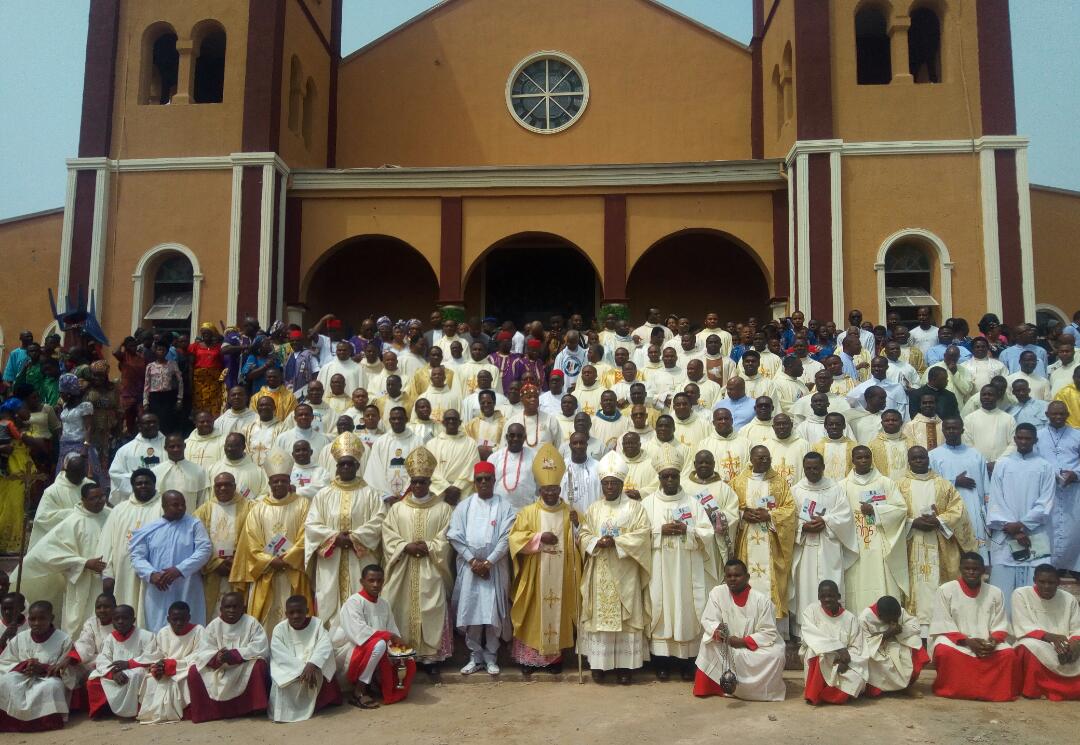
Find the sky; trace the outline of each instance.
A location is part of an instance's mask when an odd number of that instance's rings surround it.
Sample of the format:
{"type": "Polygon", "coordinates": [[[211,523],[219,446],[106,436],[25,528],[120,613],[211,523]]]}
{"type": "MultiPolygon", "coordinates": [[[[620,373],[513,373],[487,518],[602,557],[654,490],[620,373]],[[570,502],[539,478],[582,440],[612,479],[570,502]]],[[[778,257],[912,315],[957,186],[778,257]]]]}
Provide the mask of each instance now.
{"type": "MultiPolygon", "coordinates": [[[[77,155],[89,0],[0,0],[0,163],[0,219],[63,206],[66,185],[65,159],[77,155]]],[[[1031,182],[1080,191],[1080,149],[1074,146],[1080,114],[1080,66],[1075,63],[1075,29],[1080,27],[1080,0],[1012,0],[1011,9],[1018,132],[1032,139],[1029,157],[1031,182]]],[[[346,55],[435,4],[432,0],[345,0],[343,23],[343,51],[346,55]]],[[[664,0],[667,5],[746,44],[750,41],[751,0],[664,0]]]]}

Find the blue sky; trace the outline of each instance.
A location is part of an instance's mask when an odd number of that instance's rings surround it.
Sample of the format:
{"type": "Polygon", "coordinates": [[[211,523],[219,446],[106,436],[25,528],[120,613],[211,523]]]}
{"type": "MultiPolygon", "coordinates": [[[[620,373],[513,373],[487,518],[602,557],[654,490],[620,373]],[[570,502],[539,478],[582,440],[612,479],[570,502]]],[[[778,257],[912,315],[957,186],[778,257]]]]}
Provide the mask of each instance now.
{"type": "MultiPolygon", "coordinates": [[[[0,219],[63,205],[66,178],[64,159],[77,153],[89,0],[0,0],[0,46],[4,62],[0,67],[0,219]]],[[[1080,0],[1012,0],[1012,24],[1019,133],[1031,137],[1030,176],[1035,183],[1080,190],[1080,150],[1074,146],[1080,114],[1080,66],[1075,64],[1075,29],[1080,28],[1080,0]]],[[[431,0],[344,0],[343,49],[347,54],[436,3],[431,0]]],[[[665,0],[669,6],[746,43],[751,35],[751,0],[665,0]]]]}

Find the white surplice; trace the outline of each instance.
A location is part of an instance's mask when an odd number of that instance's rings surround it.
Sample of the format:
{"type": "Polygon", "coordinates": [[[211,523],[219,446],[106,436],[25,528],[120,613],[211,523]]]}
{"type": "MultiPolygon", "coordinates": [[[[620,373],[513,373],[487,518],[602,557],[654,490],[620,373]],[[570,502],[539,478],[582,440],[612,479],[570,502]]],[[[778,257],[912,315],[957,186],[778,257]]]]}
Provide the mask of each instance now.
{"type": "Polygon", "coordinates": [[[319,617],[310,617],[305,628],[298,630],[293,628],[287,620],[280,622],[273,630],[270,648],[270,669],[271,685],[267,713],[272,722],[295,722],[309,719],[312,715],[321,686],[333,681],[336,669],[336,661],[329,633],[319,617]],[[300,676],[309,662],[319,668],[324,676],[319,687],[310,687],[300,681],[300,676]]]}
{"type": "Polygon", "coordinates": [[[138,712],[139,702],[139,693],[148,671],[148,665],[161,659],[154,633],[135,626],[124,640],[119,635],[115,630],[105,637],[101,650],[97,658],[95,668],[89,675],[90,680],[98,679],[108,702],[110,710],[115,716],[123,718],[134,718],[138,712]],[[109,678],[112,662],[132,660],[135,664],[125,671],[127,682],[120,684],[109,678]]]}
{"type": "Polygon", "coordinates": [[[853,698],[859,696],[865,688],[869,676],[868,661],[864,651],[864,640],[859,621],[854,614],[842,607],[838,616],[830,616],[819,603],[815,603],[804,608],[800,618],[801,624],[800,652],[808,676],[810,660],[815,656],[818,660],[818,668],[826,685],[839,689],[853,698]],[[835,652],[846,649],[850,658],[847,671],[840,672],[835,652]]]}
{"type": "Polygon", "coordinates": [[[865,645],[864,649],[868,662],[868,684],[883,691],[897,691],[905,689],[910,683],[914,670],[912,653],[922,647],[919,621],[901,607],[899,621],[901,632],[887,641],[883,636],[889,626],[880,620],[872,605],[858,614],[865,645]]]}
{"type": "Polygon", "coordinates": [[[46,665],[53,665],[61,661],[72,649],[70,636],[58,629],[54,629],[45,641],[35,641],[29,628],[15,635],[0,654],[0,710],[18,721],[28,721],[56,714],[63,715],[66,720],[69,709],[69,692],[76,684],[74,671],[69,668],[59,677],[34,677],[13,670],[18,664],[32,659],[46,665]]]}
{"type": "Polygon", "coordinates": [[[210,698],[216,701],[228,701],[242,694],[247,688],[257,659],[269,660],[270,654],[269,642],[263,627],[256,618],[246,613],[235,623],[230,625],[219,617],[208,623],[192,658],[192,662],[210,698]],[[207,665],[221,649],[237,650],[244,660],[239,665],[223,664],[215,670],[207,665]]]}
{"type": "Polygon", "coordinates": [[[1057,634],[1072,640],[1080,636],[1080,606],[1075,596],[1067,591],[1059,589],[1049,601],[1041,598],[1032,586],[1018,588],[1014,591],[1011,604],[1012,620],[1012,633],[1017,647],[1023,646],[1030,651],[1042,666],[1055,675],[1071,678],[1080,677],[1080,659],[1067,663],[1061,663],[1053,645],[1037,637],[1039,632],[1057,634]]]}
{"type": "Polygon", "coordinates": [[[726,670],[719,643],[713,641],[713,634],[722,623],[732,637],[752,640],[757,649],[744,648],[730,649],[732,665],[738,681],[734,697],[750,701],[782,701],[785,697],[785,685],[782,676],[786,660],[785,645],[776,627],[776,610],[769,596],[749,587],[745,602],[740,607],[726,584],[720,584],[711,591],[701,621],[703,634],[696,662],[698,668],[714,681],[718,681],[726,670]]]}
{"type": "Polygon", "coordinates": [[[176,671],[171,675],[166,675],[157,680],[150,674],[144,678],[140,695],[140,704],[137,720],[144,724],[152,724],[179,721],[183,719],[184,710],[190,703],[190,699],[187,678],[197,648],[204,630],[203,626],[195,624],[182,636],[177,635],[168,624],[157,633],[156,640],[160,660],[166,661],[166,665],[176,671]]]}

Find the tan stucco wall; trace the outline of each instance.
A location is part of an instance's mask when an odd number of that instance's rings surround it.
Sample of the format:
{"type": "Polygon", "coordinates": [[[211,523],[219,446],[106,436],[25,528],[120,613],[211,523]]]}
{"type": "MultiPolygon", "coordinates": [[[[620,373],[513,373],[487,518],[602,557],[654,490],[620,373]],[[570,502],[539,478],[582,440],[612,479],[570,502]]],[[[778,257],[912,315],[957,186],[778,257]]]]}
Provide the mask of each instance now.
{"type": "Polygon", "coordinates": [[[1032,186],[1031,194],[1032,235],[1034,258],[1036,302],[1051,304],[1064,311],[1067,321],[1080,306],[1077,288],[1076,258],[1080,247],[1080,192],[1057,190],[1032,186]]]}
{"type": "Polygon", "coordinates": [[[47,287],[56,291],[63,218],[62,211],[0,222],[0,264],[5,268],[0,273],[0,329],[5,347],[3,362],[10,350],[19,344],[18,335],[22,329],[32,330],[35,340],[40,341],[42,332],[53,319],[48,300],[47,287]]]}
{"type": "MultiPolygon", "coordinates": [[[[301,297],[303,297],[315,267],[330,249],[351,238],[369,235],[390,236],[406,242],[425,257],[437,278],[440,267],[441,207],[439,199],[430,197],[382,198],[352,199],[338,198],[306,199],[303,204],[302,233],[300,265],[301,297]]],[[[392,267],[379,272],[387,280],[393,278],[392,267]]],[[[363,266],[357,266],[358,272],[364,270],[363,266]]]]}
{"type": "Polygon", "coordinates": [[[111,158],[165,157],[226,154],[241,150],[241,138],[248,13],[247,2],[222,2],[218,0],[187,0],[183,2],[166,2],[162,0],[142,0],[121,3],[120,23],[115,78],[116,99],[113,116],[111,158]],[[165,21],[172,25],[180,43],[191,38],[192,29],[204,19],[216,19],[226,31],[226,63],[223,102],[218,104],[139,105],[140,76],[143,59],[142,47],[144,31],[156,22],[165,21]]]}
{"type": "MultiPolygon", "coordinates": [[[[329,99],[330,60],[325,48],[309,21],[300,8],[298,0],[290,0],[286,4],[282,65],[279,153],[290,166],[296,168],[326,167],[326,160],[329,99]],[[295,132],[289,128],[291,77],[291,61],[294,54],[299,60],[303,74],[303,87],[309,78],[313,81],[316,91],[314,107],[315,114],[312,122],[310,144],[306,146],[302,134],[302,116],[295,132]]],[[[332,4],[328,0],[312,8],[312,12],[325,12],[324,7],[332,4]]]]}
{"type": "Polygon", "coordinates": [[[795,105],[795,83],[798,74],[795,68],[794,0],[779,0],[762,42],[763,140],[765,157],[785,157],[796,139],[798,114],[795,105]],[[791,116],[781,124],[780,117],[781,104],[777,87],[774,83],[773,74],[776,69],[782,73],[784,69],[784,51],[789,44],[791,49],[791,98],[793,103],[791,116]]]}
{"type": "MultiPolygon", "coordinates": [[[[852,141],[969,138],[981,136],[980,82],[975,0],[950,0],[946,2],[917,4],[944,7],[946,12],[939,14],[942,26],[942,82],[938,84],[891,83],[887,85],[858,85],[856,74],[855,13],[865,0],[835,0],[831,4],[832,11],[831,36],[833,52],[832,94],[836,137],[852,141]]],[[[912,0],[879,0],[878,7],[891,8],[892,16],[905,16],[916,3],[912,0]]],[[[907,55],[905,51],[903,72],[907,73],[907,55]]]]}
{"type": "Polygon", "coordinates": [[[458,0],[347,59],[340,68],[338,156],[339,167],[393,164],[408,166],[668,162],[750,158],[750,55],[746,49],[643,0],[550,0],[542,5],[494,0],[458,0]],[[523,58],[541,50],[557,50],[579,60],[590,82],[591,100],[580,119],[561,133],[546,136],[523,129],[506,108],[505,89],[510,73],[523,58]]]}
{"type": "Polygon", "coordinates": [[[845,289],[845,308],[861,308],[866,319],[877,322],[883,319],[878,307],[874,265],[881,245],[886,238],[900,230],[920,228],[931,232],[944,242],[955,265],[953,272],[953,315],[976,320],[985,312],[986,298],[983,258],[978,155],[957,154],[952,155],[875,156],[843,157],[842,162],[843,242],[845,289]]]}
{"type": "MultiPolygon", "coordinates": [[[[226,320],[231,194],[231,172],[227,170],[211,171],[163,172],[114,174],[112,180],[107,251],[104,266],[105,296],[100,318],[111,341],[121,339],[130,333],[132,310],[132,275],[143,255],[160,244],[175,243],[185,246],[195,253],[204,277],[201,288],[201,303],[198,320],[226,320]]],[[[145,276],[144,304],[148,305],[152,295],[153,271],[152,266],[145,276]]],[[[241,271],[255,271],[252,266],[241,271]]]]}

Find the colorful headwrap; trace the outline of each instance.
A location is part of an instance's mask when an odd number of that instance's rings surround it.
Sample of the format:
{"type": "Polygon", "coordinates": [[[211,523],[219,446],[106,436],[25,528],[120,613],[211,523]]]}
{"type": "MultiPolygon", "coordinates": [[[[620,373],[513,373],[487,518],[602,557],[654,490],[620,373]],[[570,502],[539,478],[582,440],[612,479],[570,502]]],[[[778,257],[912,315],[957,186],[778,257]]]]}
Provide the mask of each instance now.
{"type": "Polygon", "coordinates": [[[11,415],[13,415],[24,406],[23,400],[13,397],[4,401],[0,406],[0,413],[5,413],[11,415]]]}
{"type": "Polygon", "coordinates": [[[78,377],[72,373],[66,373],[61,375],[58,382],[59,392],[68,395],[80,394],[81,390],[78,377]]]}
{"type": "Polygon", "coordinates": [[[200,324],[199,328],[199,332],[206,331],[216,332],[216,326],[211,322],[204,322],[200,324]]]}
{"type": "Polygon", "coordinates": [[[531,383],[527,383],[521,387],[520,392],[521,396],[523,396],[527,393],[533,393],[539,395],[539,389],[537,385],[531,383]]]}
{"type": "Polygon", "coordinates": [[[379,327],[386,325],[388,326],[392,325],[391,319],[388,316],[384,315],[378,318],[376,322],[376,326],[379,327]]]}
{"type": "Polygon", "coordinates": [[[89,367],[92,374],[99,374],[97,373],[108,375],[109,371],[109,364],[107,360],[97,360],[92,362],[89,367]]]}

